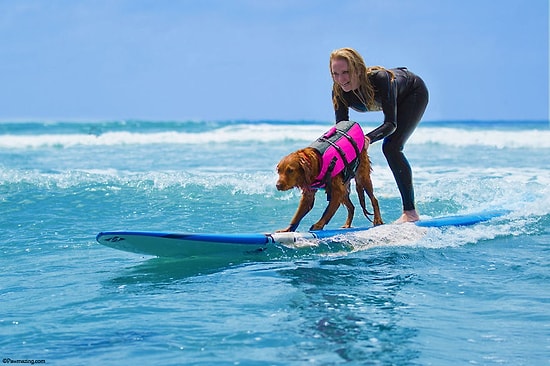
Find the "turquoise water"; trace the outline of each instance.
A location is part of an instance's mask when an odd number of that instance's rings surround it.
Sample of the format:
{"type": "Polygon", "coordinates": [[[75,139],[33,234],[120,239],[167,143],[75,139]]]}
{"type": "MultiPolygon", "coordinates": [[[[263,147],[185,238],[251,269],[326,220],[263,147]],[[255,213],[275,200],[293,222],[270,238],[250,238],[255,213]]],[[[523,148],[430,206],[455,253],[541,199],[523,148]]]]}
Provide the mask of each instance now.
{"type": "MultiPolygon", "coordinates": [[[[152,230],[186,232],[266,232],[287,226],[299,200],[299,191],[277,192],[275,166],[281,157],[310,143],[330,127],[331,123],[260,121],[192,122],[115,121],[111,122],[34,122],[0,123],[0,228],[3,234],[0,262],[0,355],[6,364],[20,360],[44,360],[46,364],[247,365],[357,364],[366,365],[549,365],[550,361],[550,134],[547,122],[453,122],[423,123],[411,139],[406,151],[414,170],[417,204],[422,217],[469,213],[496,208],[511,210],[509,214],[486,223],[464,228],[433,228],[421,233],[406,227],[398,232],[374,230],[319,244],[318,248],[266,258],[226,261],[176,260],[146,257],[103,247],[94,240],[97,232],[112,230],[152,230]]],[[[374,167],[373,181],[386,223],[400,215],[400,197],[377,142],[369,150],[374,167]]],[[[326,201],[319,194],[314,211],[305,218],[299,230],[306,230],[321,214],[326,201]]],[[[336,228],[345,221],[343,208],[327,227],[336,228]]],[[[365,218],[356,214],[355,225],[368,225],[365,218]]]]}

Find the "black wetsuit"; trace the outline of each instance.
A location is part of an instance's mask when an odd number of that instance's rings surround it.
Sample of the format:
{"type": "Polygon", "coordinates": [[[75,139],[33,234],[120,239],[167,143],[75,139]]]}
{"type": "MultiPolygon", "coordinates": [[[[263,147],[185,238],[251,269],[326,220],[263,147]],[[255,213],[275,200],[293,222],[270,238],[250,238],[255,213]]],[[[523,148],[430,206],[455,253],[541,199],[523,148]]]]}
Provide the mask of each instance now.
{"type": "MultiPolygon", "coordinates": [[[[384,123],[367,134],[370,139],[371,143],[384,139],[382,149],[392,171],[401,195],[404,210],[415,210],[414,199],[414,193],[411,168],[403,152],[404,145],[421,120],[428,102],[428,91],[422,79],[405,68],[390,69],[396,77],[391,81],[390,74],[384,70],[376,71],[368,76],[374,88],[377,108],[372,110],[382,110],[384,114],[384,123]]],[[[335,112],[337,122],[349,119],[349,108],[362,112],[370,111],[365,104],[357,94],[357,90],[343,93],[346,103],[339,101],[338,106],[335,112]]]]}

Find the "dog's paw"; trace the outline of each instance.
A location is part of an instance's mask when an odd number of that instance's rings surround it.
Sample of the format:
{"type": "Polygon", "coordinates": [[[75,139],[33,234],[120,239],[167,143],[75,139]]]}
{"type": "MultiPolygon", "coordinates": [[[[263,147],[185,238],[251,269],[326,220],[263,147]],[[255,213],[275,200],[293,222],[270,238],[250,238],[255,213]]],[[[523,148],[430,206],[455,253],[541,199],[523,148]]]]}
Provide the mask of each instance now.
{"type": "Polygon", "coordinates": [[[276,230],[276,232],[295,232],[298,226],[298,224],[292,224],[287,227],[288,228],[276,230]]]}
{"type": "Polygon", "coordinates": [[[316,223],[317,224],[312,225],[309,230],[312,231],[314,231],[323,230],[323,229],[325,225],[320,224],[316,223]]]}

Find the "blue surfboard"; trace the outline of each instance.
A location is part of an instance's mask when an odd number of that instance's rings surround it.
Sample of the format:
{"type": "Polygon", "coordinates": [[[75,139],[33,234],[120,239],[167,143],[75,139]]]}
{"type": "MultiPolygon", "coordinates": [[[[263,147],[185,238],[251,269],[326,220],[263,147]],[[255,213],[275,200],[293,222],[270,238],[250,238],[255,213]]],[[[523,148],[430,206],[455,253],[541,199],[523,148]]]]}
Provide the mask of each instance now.
{"type": "MultiPolygon", "coordinates": [[[[372,226],[343,229],[334,229],[304,232],[258,233],[224,234],[159,232],[151,231],[110,231],[100,232],[95,239],[102,245],[119,250],[134,253],[162,257],[184,258],[203,257],[233,257],[254,256],[271,251],[292,248],[294,243],[300,240],[319,239],[326,239],[349,233],[371,230],[372,226]]],[[[505,210],[493,210],[471,214],[447,216],[418,221],[416,225],[422,227],[436,227],[473,225],[482,222],[501,216],[509,212],[505,210]]]]}

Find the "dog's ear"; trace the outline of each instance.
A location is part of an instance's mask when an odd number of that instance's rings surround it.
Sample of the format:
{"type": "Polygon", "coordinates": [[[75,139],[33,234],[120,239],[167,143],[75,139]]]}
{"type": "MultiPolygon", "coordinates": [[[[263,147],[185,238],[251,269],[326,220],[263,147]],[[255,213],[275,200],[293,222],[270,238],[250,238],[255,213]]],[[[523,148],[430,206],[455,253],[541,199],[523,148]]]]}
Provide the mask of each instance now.
{"type": "Polygon", "coordinates": [[[304,152],[300,155],[300,167],[302,168],[304,175],[303,173],[304,185],[306,186],[310,186],[313,182],[315,178],[311,159],[307,154],[308,153],[304,152]]]}
{"type": "Polygon", "coordinates": [[[304,176],[304,177],[308,177],[311,176],[311,167],[307,160],[303,157],[301,157],[299,161],[300,168],[303,170],[304,176]]]}

